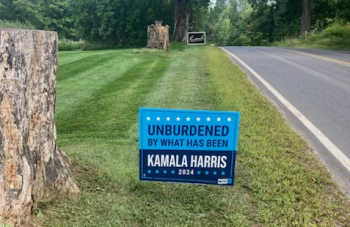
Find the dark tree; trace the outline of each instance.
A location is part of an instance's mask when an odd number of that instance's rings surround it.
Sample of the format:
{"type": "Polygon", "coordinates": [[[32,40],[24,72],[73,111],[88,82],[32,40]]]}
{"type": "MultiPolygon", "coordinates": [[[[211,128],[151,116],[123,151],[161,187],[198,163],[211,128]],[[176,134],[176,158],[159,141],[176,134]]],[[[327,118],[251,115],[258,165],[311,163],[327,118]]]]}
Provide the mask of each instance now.
{"type": "Polygon", "coordinates": [[[311,23],[311,0],[303,0],[302,3],[302,11],[301,24],[300,31],[301,35],[305,34],[306,31],[307,33],[310,29],[311,23]]]}
{"type": "Polygon", "coordinates": [[[348,0],[338,0],[335,5],[337,10],[337,16],[341,19],[348,22],[350,21],[350,1],[348,0]]]}
{"type": "Polygon", "coordinates": [[[176,0],[175,10],[174,21],[174,30],[172,39],[176,41],[186,41],[186,37],[188,26],[189,18],[191,10],[190,1],[192,0],[176,0]]]}
{"type": "Polygon", "coordinates": [[[204,6],[204,7],[208,7],[210,1],[208,0],[175,0],[175,4],[174,25],[174,30],[172,38],[174,41],[178,41],[182,42],[186,41],[186,36],[188,29],[190,14],[195,10],[199,9],[204,6]]]}

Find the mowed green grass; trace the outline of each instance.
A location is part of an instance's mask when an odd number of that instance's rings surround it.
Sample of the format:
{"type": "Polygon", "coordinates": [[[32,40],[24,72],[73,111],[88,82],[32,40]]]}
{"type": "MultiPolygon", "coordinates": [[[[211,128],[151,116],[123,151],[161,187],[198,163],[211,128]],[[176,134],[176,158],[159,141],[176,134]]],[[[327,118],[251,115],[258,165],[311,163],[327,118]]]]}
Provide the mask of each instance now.
{"type": "Polygon", "coordinates": [[[42,202],[39,207],[40,213],[38,222],[45,226],[131,226],[170,227],[185,226],[350,226],[350,203],[331,178],[329,174],[302,139],[288,127],[280,113],[265,99],[221,50],[211,46],[190,46],[175,44],[170,53],[158,51],[143,50],[139,53],[134,53],[130,50],[118,50],[87,52],[60,52],[57,86],[56,121],[59,147],[71,157],[77,182],[82,192],[76,198],[52,202],[42,202]],[[241,111],[241,121],[236,170],[235,187],[228,187],[152,182],[140,182],[138,175],[138,107],[241,111]]]}

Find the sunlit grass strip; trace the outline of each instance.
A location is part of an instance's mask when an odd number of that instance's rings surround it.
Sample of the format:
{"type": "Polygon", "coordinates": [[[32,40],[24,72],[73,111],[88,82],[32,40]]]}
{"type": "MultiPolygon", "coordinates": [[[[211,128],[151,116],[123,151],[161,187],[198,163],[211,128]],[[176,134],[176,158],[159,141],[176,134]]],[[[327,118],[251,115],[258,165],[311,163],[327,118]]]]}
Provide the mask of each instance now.
{"type": "Polygon", "coordinates": [[[275,42],[271,45],[275,46],[288,47],[311,48],[325,49],[346,50],[350,50],[350,24],[340,24],[336,23],[329,26],[325,30],[318,34],[311,34],[307,37],[285,38],[279,42],[275,42]]]}

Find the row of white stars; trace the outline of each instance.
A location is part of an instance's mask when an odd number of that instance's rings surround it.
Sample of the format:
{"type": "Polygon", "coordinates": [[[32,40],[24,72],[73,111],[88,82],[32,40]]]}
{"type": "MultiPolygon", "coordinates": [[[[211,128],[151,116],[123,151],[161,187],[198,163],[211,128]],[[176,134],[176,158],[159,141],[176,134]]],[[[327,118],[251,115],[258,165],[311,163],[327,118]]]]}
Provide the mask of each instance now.
{"type": "MultiPolygon", "coordinates": [[[[201,119],[202,118],[198,117],[197,116],[196,121],[200,122],[198,121],[201,121],[201,119]]],[[[219,117],[215,119],[218,121],[219,123],[222,119],[219,117]]],[[[227,119],[228,122],[231,122],[232,120],[229,116],[227,119]]],[[[211,121],[211,118],[209,117],[205,119],[209,122],[211,121]]],[[[146,117],[146,120],[149,121],[152,119],[150,117],[146,117]]],[[[162,119],[159,117],[157,117],[156,120],[159,121],[162,119]]],[[[172,119],[169,117],[167,117],[166,120],[169,121],[172,119]]],[[[182,119],[179,117],[177,117],[176,120],[179,121],[182,119]]],[[[189,121],[192,119],[189,117],[187,117],[186,120],[189,121]]]]}

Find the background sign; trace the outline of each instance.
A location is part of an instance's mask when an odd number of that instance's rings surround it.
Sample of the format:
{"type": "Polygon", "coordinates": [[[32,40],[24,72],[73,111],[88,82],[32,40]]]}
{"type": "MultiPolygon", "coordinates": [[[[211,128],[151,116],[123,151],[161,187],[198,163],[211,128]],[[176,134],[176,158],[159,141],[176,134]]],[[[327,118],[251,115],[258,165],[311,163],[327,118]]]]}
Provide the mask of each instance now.
{"type": "Polygon", "coordinates": [[[203,111],[187,110],[177,110],[159,109],[139,108],[139,126],[140,180],[177,182],[226,185],[233,185],[234,181],[234,176],[235,160],[237,148],[240,113],[236,112],[203,111]]]}
{"type": "Polygon", "coordinates": [[[188,45],[192,45],[205,44],[206,42],[206,33],[204,32],[188,32],[187,35],[187,43],[188,45]]]}

